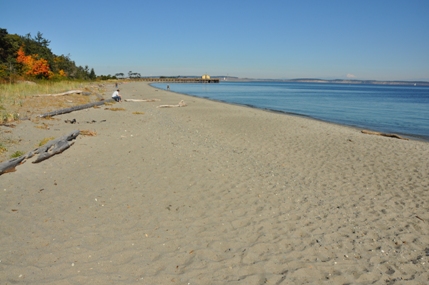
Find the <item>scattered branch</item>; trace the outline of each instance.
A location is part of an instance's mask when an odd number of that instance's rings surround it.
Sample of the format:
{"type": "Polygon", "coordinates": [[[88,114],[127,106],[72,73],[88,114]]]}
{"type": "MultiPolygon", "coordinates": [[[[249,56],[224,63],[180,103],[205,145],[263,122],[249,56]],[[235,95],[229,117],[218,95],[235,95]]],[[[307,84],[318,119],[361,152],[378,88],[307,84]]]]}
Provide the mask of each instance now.
{"type": "Polygon", "coordinates": [[[156,107],[158,108],[167,108],[180,107],[184,107],[188,105],[182,100],[178,103],[180,104],[174,105],[160,105],[156,107]]]}
{"type": "Polygon", "coordinates": [[[154,102],[161,101],[160,99],[124,99],[125,102],[154,102]]]}
{"type": "Polygon", "coordinates": [[[36,97],[52,97],[68,95],[73,94],[81,94],[84,92],[81,90],[70,90],[72,91],[62,92],[64,93],[50,94],[43,94],[33,95],[36,97]]]}
{"type": "Polygon", "coordinates": [[[365,130],[360,131],[365,134],[376,135],[388,137],[400,139],[404,140],[408,140],[408,139],[395,134],[382,133],[378,132],[371,131],[365,130]]]}

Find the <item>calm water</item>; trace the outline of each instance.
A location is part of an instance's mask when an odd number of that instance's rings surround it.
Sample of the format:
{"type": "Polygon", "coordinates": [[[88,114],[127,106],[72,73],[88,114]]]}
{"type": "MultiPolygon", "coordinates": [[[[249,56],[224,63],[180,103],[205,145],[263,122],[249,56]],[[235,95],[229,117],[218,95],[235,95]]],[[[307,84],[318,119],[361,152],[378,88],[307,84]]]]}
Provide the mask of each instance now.
{"type": "MultiPolygon", "coordinates": [[[[362,85],[270,82],[222,82],[218,84],[169,84],[172,91],[200,97],[258,108],[302,115],[325,121],[388,133],[393,133],[420,138],[429,141],[429,87],[409,86],[362,85]]],[[[153,84],[153,86],[162,89],[166,89],[167,83],[153,84]]]]}

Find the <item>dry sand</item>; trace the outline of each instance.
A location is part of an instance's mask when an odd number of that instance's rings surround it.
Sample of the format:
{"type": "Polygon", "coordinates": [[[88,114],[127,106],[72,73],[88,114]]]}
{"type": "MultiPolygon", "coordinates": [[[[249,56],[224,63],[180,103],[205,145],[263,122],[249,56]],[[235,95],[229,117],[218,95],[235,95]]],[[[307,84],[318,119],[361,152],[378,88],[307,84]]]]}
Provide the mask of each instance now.
{"type": "MultiPolygon", "coordinates": [[[[124,98],[139,99],[159,98],[162,102],[124,102],[105,107],[74,112],[43,121],[50,129],[35,128],[35,122],[23,121],[9,134],[6,127],[0,127],[2,138],[20,141],[21,150],[30,151],[45,137],[61,137],[75,129],[95,131],[97,136],[78,136],[74,145],[64,152],[38,164],[29,161],[17,167],[17,172],[0,175],[0,284],[371,284],[429,284],[429,146],[427,142],[401,140],[363,134],[358,130],[308,119],[215,102],[155,89],[144,83],[131,83],[120,86],[124,98]],[[176,104],[183,99],[188,107],[161,109],[155,106],[162,104],[176,104]],[[78,124],[64,123],[68,119],[76,119],[78,124]],[[125,108],[122,112],[104,108],[125,108]]],[[[113,87],[104,96],[110,97],[113,87]]]]}

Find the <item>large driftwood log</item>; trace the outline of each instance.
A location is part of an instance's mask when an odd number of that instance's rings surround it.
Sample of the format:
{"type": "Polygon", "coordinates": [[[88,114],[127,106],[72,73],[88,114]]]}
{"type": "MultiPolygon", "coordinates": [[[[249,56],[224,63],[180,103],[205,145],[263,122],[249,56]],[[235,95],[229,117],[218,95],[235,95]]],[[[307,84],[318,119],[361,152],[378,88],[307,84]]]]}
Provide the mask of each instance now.
{"type": "Polygon", "coordinates": [[[58,110],[43,114],[39,115],[39,117],[43,118],[48,117],[52,117],[58,115],[69,113],[75,111],[81,110],[89,108],[96,106],[99,106],[104,104],[107,102],[114,102],[114,100],[112,99],[107,99],[109,100],[100,101],[72,107],[58,110]]]}
{"type": "Polygon", "coordinates": [[[0,163],[0,175],[9,172],[13,172],[17,166],[23,163],[28,159],[32,157],[37,154],[39,155],[33,163],[38,163],[64,151],[74,144],[73,140],[78,136],[80,132],[79,130],[75,130],[67,135],[61,137],[57,139],[50,141],[44,145],[18,158],[15,158],[5,162],[0,163]]]}
{"type": "Polygon", "coordinates": [[[161,101],[160,99],[124,99],[125,102],[154,102],[161,101]]]}
{"type": "Polygon", "coordinates": [[[84,92],[81,90],[70,90],[72,91],[62,92],[64,93],[50,94],[40,94],[34,96],[36,97],[52,97],[68,95],[73,94],[81,94],[84,92]]]}
{"type": "Polygon", "coordinates": [[[364,130],[360,131],[365,134],[376,135],[388,137],[400,139],[404,140],[408,140],[408,139],[395,134],[382,133],[373,131],[364,130]]]}
{"type": "Polygon", "coordinates": [[[75,130],[69,134],[54,140],[50,141],[41,147],[33,151],[35,153],[28,157],[29,158],[36,154],[40,154],[37,158],[33,163],[37,163],[49,158],[57,154],[62,152],[67,149],[72,145],[75,143],[71,141],[73,140],[78,136],[80,132],[79,130],[75,130]]]}
{"type": "Polygon", "coordinates": [[[2,163],[0,163],[0,175],[10,172],[14,172],[16,167],[23,162],[26,158],[26,156],[24,155],[19,157],[18,157],[2,163]]]}
{"type": "Polygon", "coordinates": [[[156,107],[158,108],[167,108],[180,107],[184,107],[188,105],[182,100],[178,103],[180,104],[174,105],[160,105],[156,107]]]}

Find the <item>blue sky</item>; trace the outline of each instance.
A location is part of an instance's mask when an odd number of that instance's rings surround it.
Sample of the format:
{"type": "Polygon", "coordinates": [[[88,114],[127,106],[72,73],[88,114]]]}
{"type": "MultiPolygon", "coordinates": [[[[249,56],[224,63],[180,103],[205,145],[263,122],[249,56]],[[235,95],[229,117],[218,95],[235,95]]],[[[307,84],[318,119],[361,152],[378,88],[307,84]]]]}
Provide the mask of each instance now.
{"type": "Polygon", "coordinates": [[[57,55],[69,55],[79,65],[93,67],[97,75],[136,72],[143,76],[168,75],[225,75],[255,78],[342,78],[388,80],[429,80],[429,1],[425,0],[362,0],[358,1],[312,0],[290,1],[286,0],[248,1],[223,0],[201,1],[188,0],[162,1],[131,0],[115,1],[75,0],[71,1],[53,0],[22,0],[18,1],[0,0],[0,26],[12,34],[24,35],[30,33],[34,36],[40,31],[46,39],[51,40],[50,48],[57,55]]]}

